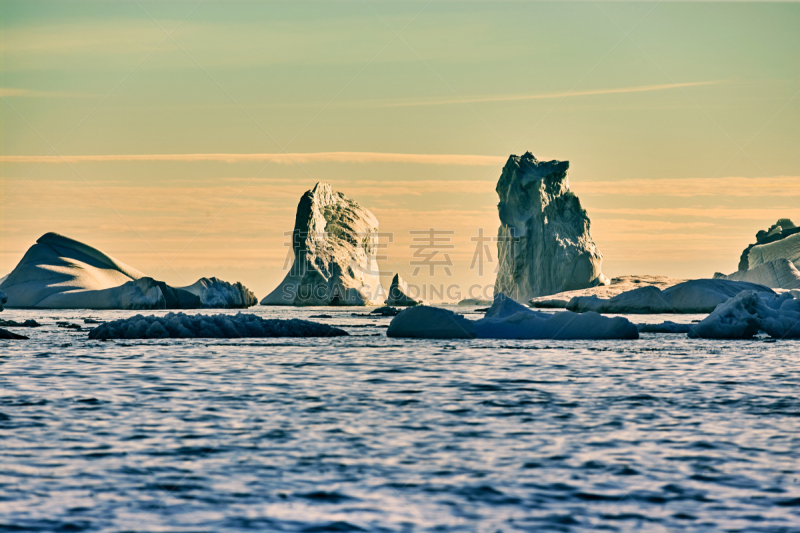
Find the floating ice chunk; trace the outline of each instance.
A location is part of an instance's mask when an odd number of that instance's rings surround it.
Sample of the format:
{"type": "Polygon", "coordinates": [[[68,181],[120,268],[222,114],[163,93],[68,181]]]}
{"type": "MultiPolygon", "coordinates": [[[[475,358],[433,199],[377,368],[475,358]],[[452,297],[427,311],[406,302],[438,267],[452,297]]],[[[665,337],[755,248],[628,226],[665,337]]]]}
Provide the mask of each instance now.
{"type": "Polygon", "coordinates": [[[666,321],[661,323],[649,324],[645,323],[637,324],[637,328],[640,333],[674,333],[687,334],[691,329],[693,324],[677,323],[670,321],[666,321]]]}
{"type": "Polygon", "coordinates": [[[774,338],[800,338],[800,301],[794,299],[790,293],[785,293],[779,296],[766,296],[755,291],[744,291],[719,306],[706,318],[692,327],[689,333],[690,338],[711,338],[742,339],[751,338],[760,331],[764,331],[774,338]]]}
{"type": "Polygon", "coordinates": [[[405,309],[392,319],[387,332],[388,337],[424,338],[433,339],[446,339],[475,338],[474,322],[452,311],[446,309],[428,306],[418,306],[405,309]]]}
{"type": "Polygon", "coordinates": [[[750,290],[762,293],[775,294],[770,288],[752,283],[717,279],[698,279],[678,284],[663,290],[653,286],[647,286],[622,293],[609,299],[601,299],[594,296],[573,298],[567,306],[568,310],[579,312],[594,311],[600,313],[637,314],[686,313],[710,313],[720,304],[743,291],[750,290]]]}
{"type": "Polygon", "coordinates": [[[141,339],[174,338],[255,338],[278,337],[328,337],[349,335],[343,330],[330,326],[300,319],[264,319],[252,314],[222,315],[187,315],[183,313],[169,313],[164,316],[147,316],[137,315],[133,317],[105,323],[89,332],[89,339],[141,339]]]}
{"type": "Polygon", "coordinates": [[[437,338],[538,339],[633,339],[639,338],[636,326],[624,318],[618,317],[612,318],[593,313],[580,314],[569,312],[561,312],[552,314],[535,311],[499,293],[484,318],[473,322],[460,315],[446,309],[423,306],[407,309],[392,320],[387,335],[393,337],[437,338]]]}
{"type": "Polygon", "coordinates": [[[226,282],[215,277],[208,278],[204,277],[193,284],[179,289],[192,293],[202,300],[202,307],[207,308],[247,308],[255,305],[259,302],[253,292],[239,282],[232,283],[226,282]]]}
{"type": "Polygon", "coordinates": [[[556,339],[560,340],[579,339],[638,339],[638,330],[634,324],[622,317],[607,317],[591,312],[583,314],[568,312],[546,313],[533,310],[516,302],[502,294],[498,294],[484,318],[476,321],[474,326],[478,338],[529,339],[556,339]]]}

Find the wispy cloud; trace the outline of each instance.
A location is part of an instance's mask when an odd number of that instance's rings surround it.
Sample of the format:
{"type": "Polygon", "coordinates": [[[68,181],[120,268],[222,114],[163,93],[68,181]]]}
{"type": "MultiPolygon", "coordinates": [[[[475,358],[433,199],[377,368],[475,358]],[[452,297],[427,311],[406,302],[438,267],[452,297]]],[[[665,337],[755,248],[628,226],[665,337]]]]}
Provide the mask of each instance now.
{"type": "Polygon", "coordinates": [[[60,92],[56,91],[38,91],[20,88],[6,88],[0,87],[0,97],[28,97],[51,98],[56,98],[60,97],[64,98],[87,97],[96,97],[96,95],[85,93],[60,92]]]}
{"type": "Polygon", "coordinates": [[[348,163],[406,163],[467,166],[490,166],[505,162],[507,157],[463,154],[418,154],[359,152],[318,152],[316,153],[292,153],[274,154],[266,153],[244,154],[215,153],[203,154],[124,154],[112,155],[20,156],[10,155],[0,156],[0,162],[11,163],[53,163],[162,161],[192,162],[205,162],[209,161],[230,163],[245,162],[272,162],[282,164],[327,162],[348,163]]]}
{"type": "Polygon", "coordinates": [[[719,81],[706,81],[651,85],[578,91],[536,94],[528,95],[506,95],[479,97],[469,97],[461,99],[396,103],[386,103],[384,107],[402,107],[448,105],[466,103],[477,103],[531,100],[542,99],[555,99],[569,97],[648,92],[696,86],[702,86],[723,83],[719,81]]]}
{"type": "Polygon", "coordinates": [[[638,179],[615,181],[574,181],[570,184],[578,195],[646,196],[662,196],[683,197],[706,196],[752,197],[759,196],[800,196],[800,176],[774,176],[770,177],[747,178],[742,177],[705,178],[655,179],[638,179]]]}

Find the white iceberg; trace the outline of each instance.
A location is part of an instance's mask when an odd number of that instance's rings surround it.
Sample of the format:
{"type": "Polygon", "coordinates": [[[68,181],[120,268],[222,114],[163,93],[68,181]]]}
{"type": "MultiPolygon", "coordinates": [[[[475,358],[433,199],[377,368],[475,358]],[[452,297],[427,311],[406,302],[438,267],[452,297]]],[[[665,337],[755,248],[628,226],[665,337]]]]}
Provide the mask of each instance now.
{"type": "Polygon", "coordinates": [[[689,313],[710,313],[720,304],[744,290],[752,290],[769,294],[776,294],[770,288],[752,283],[715,279],[692,280],[672,286],[662,291],[654,286],[648,286],[622,293],[609,299],[602,299],[595,296],[573,298],[567,305],[568,310],[579,312],[593,311],[599,313],[626,314],[666,314],[689,313]]]}
{"type": "Polygon", "coordinates": [[[105,323],[90,331],[89,338],[95,340],[118,339],[207,338],[257,338],[280,337],[331,337],[349,335],[343,330],[335,327],[299,319],[264,319],[252,314],[239,313],[235,315],[187,315],[183,313],[169,313],[164,316],[147,316],[137,315],[133,317],[105,323]]]}
{"type": "Polygon", "coordinates": [[[196,295],[201,299],[203,307],[208,308],[247,308],[256,305],[258,301],[253,292],[248,289],[239,282],[233,283],[226,282],[215,277],[207,278],[204,277],[199,280],[190,286],[182,287],[180,289],[196,295]]]}
{"type": "Polygon", "coordinates": [[[406,309],[393,319],[387,332],[389,337],[435,338],[529,339],[575,340],[580,339],[638,339],[637,327],[626,319],[619,317],[612,318],[593,313],[580,314],[571,312],[545,313],[532,310],[499,293],[485,316],[481,320],[472,321],[447,309],[424,306],[406,309]]]}
{"type": "MultiPolygon", "coordinates": [[[[7,294],[8,300],[7,306],[12,308],[87,309],[190,309],[216,306],[220,299],[221,290],[193,293],[206,277],[189,287],[192,291],[175,288],[146,276],[139,271],[86,244],[55,233],[47,233],[37,240],[10,274],[3,279],[0,288],[7,294]],[[206,293],[213,294],[217,298],[207,304],[202,300],[206,293]]],[[[215,282],[211,284],[216,289],[226,283],[212,278],[215,282]]],[[[242,300],[241,296],[234,297],[232,289],[227,296],[235,301],[242,300]]]]}
{"type": "Polygon", "coordinates": [[[756,243],[750,245],[742,252],[737,272],[727,275],[716,273],[713,278],[755,282],[772,288],[793,289],[800,289],[800,240],[800,229],[790,219],[779,219],[776,223],[766,230],[759,231],[756,235],[756,243]]]}
{"type": "Polygon", "coordinates": [[[407,283],[396,273],[393,278],[390,287],[388,297],[384,303],[391,306],[413,306],[421,304],[423,302],[412,297],[407,283]]]}
{"type": "Polygon", "coordinates": [[[298,204],[292,240],[293,264],[282,283],[261,301],[261,305],[378,305],[377,295],[382,293],[377,262],[378,224],[377,218],[369,211],[340,192],[334,192],[328,183],[317,183],[315,187],[303,195],[298,204]]]}
{"type": "Polygon", "coordinates": [[[528,151],[521,157],[513,155],[509,157],[496,187],[500,201],[498,207],[501,224],[498,233],[498,273],[495,285],[495,294],[503,293],[519,301],[527,301],[534,297],[607,284],[608,280],[601,272],[602,256],[592,239],[589,219],[578,198],[569,188],[567,173],[569,166],[568,161],[539,161],[528,151]]]}
{"type": "Polygon", "coordinates": [[[770,296],[754,291],[744,291],[719,306],[706,318],[693,326],[688,336],[692,338],[723,339],[745,339],[750,338],[762,331],[777,339],[800,338],[800,300],[795,299],[790,293],[770,296]]]}

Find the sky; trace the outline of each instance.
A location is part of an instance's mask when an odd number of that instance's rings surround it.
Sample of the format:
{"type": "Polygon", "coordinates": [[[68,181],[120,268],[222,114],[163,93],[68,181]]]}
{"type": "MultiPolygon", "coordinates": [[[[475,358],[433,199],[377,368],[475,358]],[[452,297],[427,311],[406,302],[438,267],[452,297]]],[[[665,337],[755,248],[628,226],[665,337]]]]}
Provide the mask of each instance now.
{"type": "Polygon", "coordinates": [[[652,274],[694,279],[736,270],[740,254],[758,232],[782,218],[800,219],[800,3],[772,3],[395,1],[261,2],[196,1],[160,2],[48,2],[28,0],[0,3],[0,194],[0,275],[8,274],[38,237],[51,230],[90,244],[147,274],[179,287],[206,275],[245,283],[261,299],[278,284],[286,273],[289,233],[300,196],[318,182],[326,182],[372,211],[391,240],[379,265],[419,286],[456,287],[444,301],[467,297],[468,286],[492,286],[497,257],[492,247],[480,273],[472,236],[498,234],[496,183],[507,156],[531,151],[538,159],[570,160],[570,185],[590,217],[592,235],[604,257],[605,275],[652,274]],[[411,230],[452,230],[451,271],[414,275],[411,230]]]}

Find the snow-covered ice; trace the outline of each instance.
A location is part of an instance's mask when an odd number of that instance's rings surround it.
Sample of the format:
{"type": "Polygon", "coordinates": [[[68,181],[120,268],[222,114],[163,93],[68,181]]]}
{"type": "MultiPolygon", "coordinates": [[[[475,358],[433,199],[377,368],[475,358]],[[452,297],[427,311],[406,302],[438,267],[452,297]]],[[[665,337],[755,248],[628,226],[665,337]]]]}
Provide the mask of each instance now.
{"type": "Polygon", "coordinates": [[[622,293],[609,299],[603,299],[593,296],[572,298],[567,306],[568,310],[579,312],[593,311],[600,313],[627,314],[710,313],[720,304],[739,293],[746,290],[774,294],[771,288],[752,283],[717,279],[700,279],[687,281],[662,290],[654,286],[648,286],[622,293]]]}
{"type": "Polygon", "coordinates": [[[113,339],[203,338],[256,338],[279,337],[331,337],[349,335],[344,330],[331,326],[310,321],[297,319],[264,319],[252,314],[239,313],[235,315],[220,314],[216,315],[189,315],[182,313],[169,313],[164,316],[147,316],[139,315],[129,318],[108,322],[90,331],[89,338],[98,340],[113,339]]]}
{"type": "Polygon", "coordinates": [[[744,291],[719,306],[706,318],[692,327],[688,337],[694,338],[727,339],[743,339],[750,338],[762,331],[777,339],[800,338],[800,300],[794,298],[790,292],[779,295],[767,295],[753,291],[744,291]]]}
{"type": "Polygon", "coordinates": [[[392,320],[387,335],[393,337],[438,338],[534,339],[637,339],[639,334],[635,324],[622,317],[604,317],[596,313],[579,314],[570,312],[546,313],[535,311],[500,293],[482,319],[471,321],[458,314],[446,309],[424,306],[406,309],[392,320]]]}
{"type": "Polygon", "coordinates": [[[203,277],[193,284],[179,289],[195,294],[202,300],[202,306],[206,308],[247,308],[255,305],[259,302],[253,292],[239,282],[233,283],[226,282],[215,277],[207,278],[203,277]]]}
{"type": "Polygon", "coordinates": [[[231,302],[244,301],[247,293],[255,299],[249,291],[238,283],[232,285],[213,278],[203,278],[184,290],[146,276],[137,270],[86,244],[55,233],[47,233],[37,240],[10,274],[3,279],[0,287],[8,296],[8,308],[87,309],[192,309],[204,307],[232,307],[231,302]]]}

